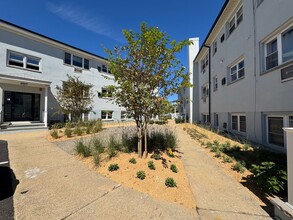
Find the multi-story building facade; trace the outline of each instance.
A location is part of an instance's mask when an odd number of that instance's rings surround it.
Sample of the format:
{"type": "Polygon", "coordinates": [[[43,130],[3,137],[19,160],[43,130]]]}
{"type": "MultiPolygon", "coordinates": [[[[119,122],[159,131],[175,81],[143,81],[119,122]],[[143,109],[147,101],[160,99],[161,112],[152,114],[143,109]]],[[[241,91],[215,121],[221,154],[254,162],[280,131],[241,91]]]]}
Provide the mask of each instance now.
{"type": "Polygon", "coordinates": [[[123,117],[124,109],[112,103],[112,101],[108,96],[107,85],[114,85],[113,76],[107,68],[107,59],[34,32],[2,20],[0,20],[0,124],[4,122],[27,121],[32,121],[42,122],[46,126],[52,121],[64,121],[64,115],[60,113],[58,103],[56,99],[56,86],[63,86],[63,82],[68,79],[67,75],[79,77],[81,81],[93,85],[94,97],[93,104],[93,109],[89,114],[83,115],[84,119],[92,119],[101,118],[104,120],[119,120],[123,117]]]}
{"type": "Polygon", "coordinates": [[[285,142],[283,127],[293,127],[293,13],[293,0],[283,0],[273,1],[267,0],[227,0],[224,5],[194,60],[193,77],[193,122],[209,123],[216,128],[232,132],[259,144],[276,149],[284,150],[285,142]]]}

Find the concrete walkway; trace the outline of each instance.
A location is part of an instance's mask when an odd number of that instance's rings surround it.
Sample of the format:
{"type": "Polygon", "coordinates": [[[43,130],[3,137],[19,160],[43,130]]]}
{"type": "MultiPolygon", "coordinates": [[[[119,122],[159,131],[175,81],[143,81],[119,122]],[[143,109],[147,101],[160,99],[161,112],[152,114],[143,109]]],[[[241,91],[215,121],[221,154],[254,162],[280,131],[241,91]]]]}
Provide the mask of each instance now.
{"type": "Polygon", "coordinates": [[[15,219],[104,219],[183,219],[197,219],[197,215],[195,210],[187,209],[181,206],[157,200],[147,195],[120,185],[86,168],[83,163],[78,161],[73,157],[53,144],[44,139],[45,131],[40,131],[31,133],[0,134],[0,139],[8,142],[8,147],[11,164],[11,168],[19,182],[14,195],[14,212],[15,219]]]}
{"type": "Polygon", "coordinates": [[[230,176],[227,175],[216,163],[212,158],[208,156],[201,146],[197,145],[195,141],[183,130],[183,125],[176,125],[176,129],[179,140],[179,150],[183,153],[182,160],[194,194],[196,199],[197,211],[201,219],[234,220],[250,220],[271,219],[267,213],[262,209],[258,203],[243,186],[230,176]]]}

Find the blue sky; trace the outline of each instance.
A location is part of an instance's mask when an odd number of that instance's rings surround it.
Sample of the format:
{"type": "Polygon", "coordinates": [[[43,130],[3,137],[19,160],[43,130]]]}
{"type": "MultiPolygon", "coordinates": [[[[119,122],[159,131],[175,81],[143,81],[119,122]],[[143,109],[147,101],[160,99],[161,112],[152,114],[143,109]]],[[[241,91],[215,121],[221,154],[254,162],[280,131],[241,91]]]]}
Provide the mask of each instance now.
{"type": "MultiPolygon", "coordinates": [[[[2,19],[15,24],[39,33],[98,55],[106,57],[102,46],[112,49],[115,45],[121,45],[125,42],[122,33],[122,29],[131,29],[135,31],[139,31],[140,23],[144,21],[150,26],[154,26],[167,33],[172,39],[179,40],[187,39],[193,37],[200,37],[200,45],[204,40],[223,4],[225,0],[149,0],[145,1],[133,0],[85,0],[81,1],[75,0],[25,0],[16,0],[12,1],[1,1],[0,16],[2,19]]],[[[186,48],[177,56],[187,68],[187,49],[186,48]]],[[[175,95],[170,99],[176,99],[175,95]]]]}

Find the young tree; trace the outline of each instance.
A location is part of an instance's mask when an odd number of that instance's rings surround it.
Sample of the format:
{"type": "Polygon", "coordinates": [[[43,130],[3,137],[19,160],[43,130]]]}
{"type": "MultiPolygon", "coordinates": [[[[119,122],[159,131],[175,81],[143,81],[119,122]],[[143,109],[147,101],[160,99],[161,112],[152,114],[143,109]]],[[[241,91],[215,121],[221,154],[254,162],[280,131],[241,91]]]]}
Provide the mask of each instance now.
{"type": "Polygon", "coordinates": [[[147,152],[147,124],[150,118],[154,115],[160,115],[164,110],[165,100],[171,95],[178,92],[180,88],[189,86],[189,74],[185,73],[185,68],[181,65],[179,60],[175,56],[182,48],[191,43],[187,40],[177,42],[174,40],[171,41],[169,36],[155,27],[149,27],[143,22],[140,27],[140,33],[134,33],[133,31],[122,30],[127,42],[127,45],[120,47],[115,46],[113,50],[106,50],[109,56],[109,67],[114,76],[116,84],[113,94],[115,102],[120,105],[125,107],[132,115],[136,121],[138,140],[138,153],[141,158],[142,154],[142,138],[144,132],[145,140],[145,152],[147,152]]]}
{"type": "Polygon", "coordinates": [[[74,77],[67,75],[68,79],[64,82],[62,86],[56,86],[57,92],[57,101],[59,102],[61,109],[62,113],[67,114],[71,114],[71,120],[76,122],[80,121],[83,113],[89,113],[92,109],[92,104],[94,95],[92,91],[92,86],[91,84],[87,84],[81,81],[80,81],[78,77],[74,77]]]}

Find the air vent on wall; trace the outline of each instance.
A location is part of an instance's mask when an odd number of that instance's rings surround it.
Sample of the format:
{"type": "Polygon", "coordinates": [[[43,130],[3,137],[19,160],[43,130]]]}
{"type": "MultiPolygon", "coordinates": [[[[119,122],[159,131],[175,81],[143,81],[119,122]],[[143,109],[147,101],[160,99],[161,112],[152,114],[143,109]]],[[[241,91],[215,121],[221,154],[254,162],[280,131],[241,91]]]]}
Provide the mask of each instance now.
{"type": "Polygon", "coordinates": [[[292,78],[293,80],[293,65],[290,66],[282,69],[281,70],[281,80],[286,80],[290,78],[292,78]]]}
{"type": "Polygon", "coordinates": [[[82,73],[82,69],[78,68],[75,67],[74,70],[74,72],[78,73],[82,73]]]}
{"type": "Polygon", "coordinates": [[[226,83],[226,78],[225,76],[222,80],[222,85],[225,85],[226,83]]]}

